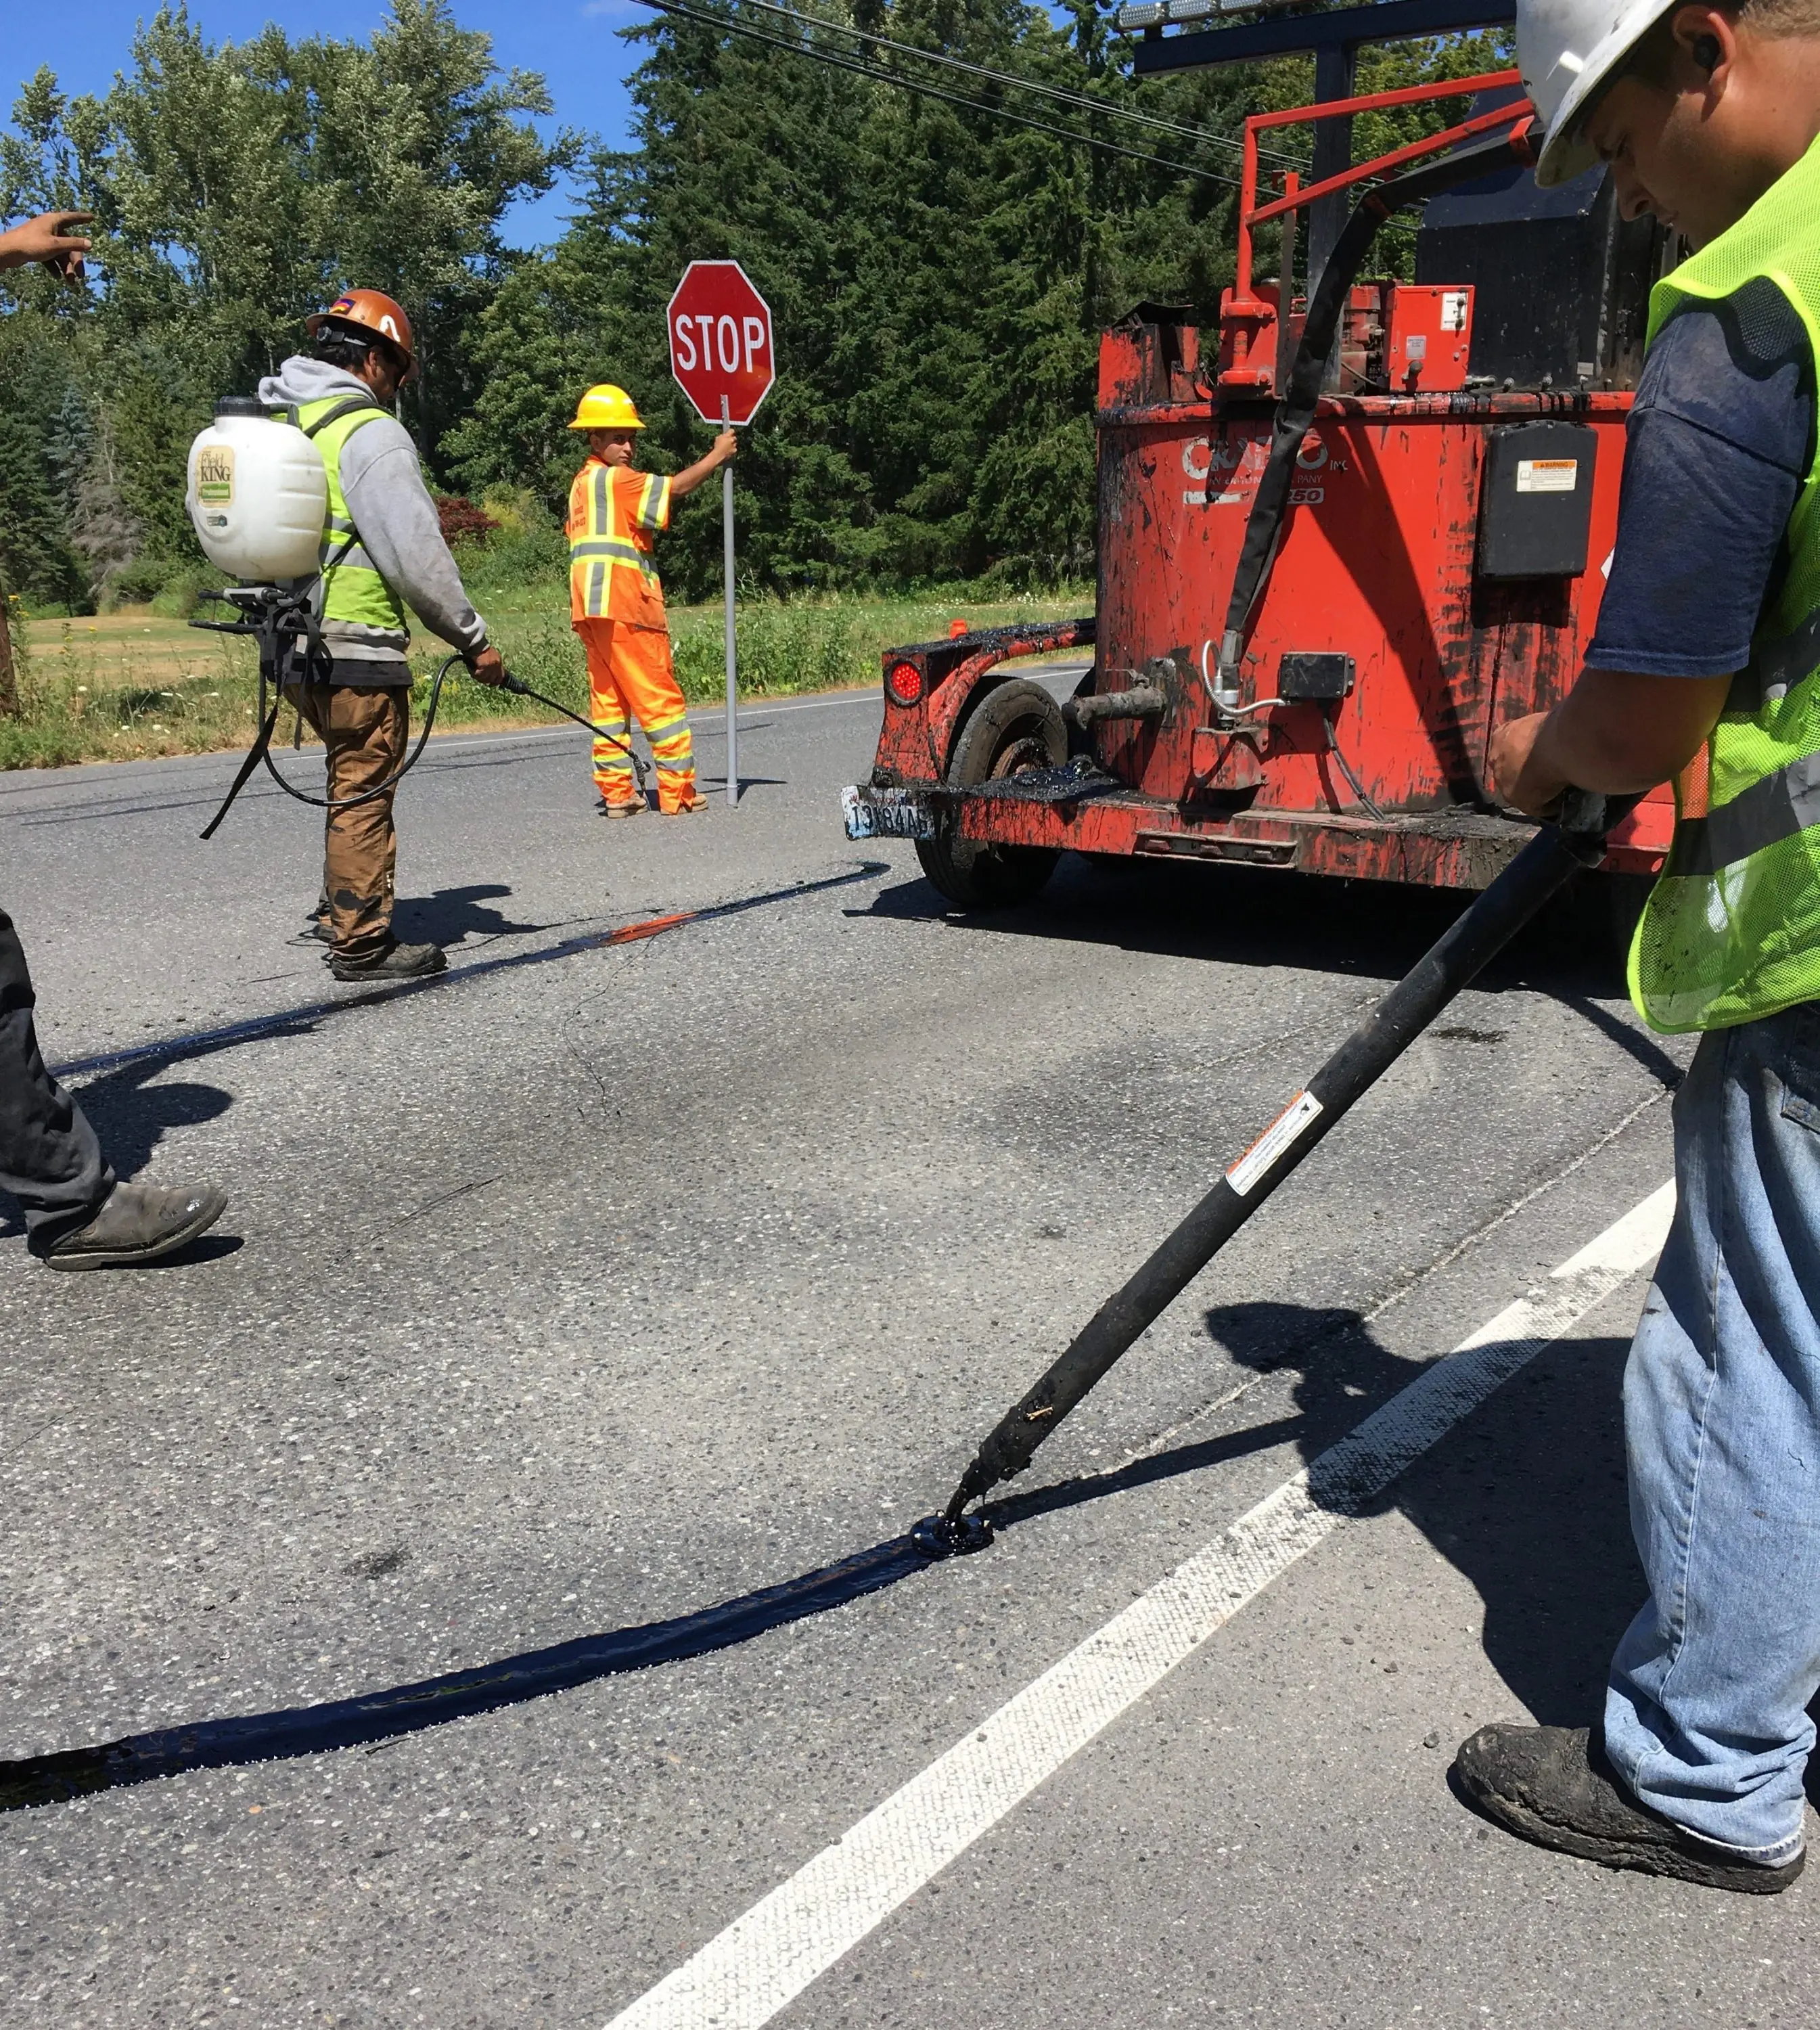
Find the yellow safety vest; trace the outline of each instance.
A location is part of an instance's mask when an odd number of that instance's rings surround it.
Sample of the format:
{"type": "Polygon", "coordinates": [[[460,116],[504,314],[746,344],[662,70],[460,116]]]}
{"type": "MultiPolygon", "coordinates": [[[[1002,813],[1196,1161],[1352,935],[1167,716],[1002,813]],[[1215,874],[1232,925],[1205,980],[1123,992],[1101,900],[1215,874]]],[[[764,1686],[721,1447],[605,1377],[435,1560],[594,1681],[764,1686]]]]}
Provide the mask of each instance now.
{"type": "Polygon", "coordinates": [[[321,618],[403,634],[408,628],[402,600],[377,571],[360,541],[340,483],[339,463],[341,450],[355,431],[387,411],[376,400],[339,394],[293,407],[289,419],[310,436],[321,455],[327,477],[328,499],[319,560],[322,577],[321,618]]]}
{"type": "MultiPolygon", "coordinates": [[[[1645,909],[1632,947],[1629,980],[1635,1005],[1654,1028],[1669,1032],[1723,1028],[1820,998],[1820,458],[1799,494],[1785,536],[1786,569],[1757,620],[1749,664],[1735,679],[1725,708],[1702,752],[1676,784],[1677,821],[1671,850],[1645,909]]],[[[1655,286],[1649,340],[1684,302],[1724,300],[1759,277],[1772,282],[1793,307],[1820,363],[1820,142],[1732,227],[1655,286]]]]}

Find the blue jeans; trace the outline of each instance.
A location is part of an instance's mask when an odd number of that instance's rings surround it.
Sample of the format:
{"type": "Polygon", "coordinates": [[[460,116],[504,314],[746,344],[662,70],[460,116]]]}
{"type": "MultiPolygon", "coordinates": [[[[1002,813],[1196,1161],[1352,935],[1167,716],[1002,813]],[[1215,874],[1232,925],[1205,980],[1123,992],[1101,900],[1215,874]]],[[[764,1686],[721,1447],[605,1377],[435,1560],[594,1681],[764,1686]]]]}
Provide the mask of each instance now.
{"type": "Polygon", "coordinates": [[[1621,1640],[1610,1670],[1604,1742],[1613,1764],[1640,1799],[1692,1833],[1750,1859],[1774,1865],[1791,1860],[1803,1847],[1803,1772],[1816,1733],[1806,1709],[1820,1686],[1820,1003],[1807,1003],[1775,1017],[1704,1035],[1673,1108],[1678,1206],[1630,1354],[1624,1390],[1632,1528],[1651,1596],[1621,1640]]]}

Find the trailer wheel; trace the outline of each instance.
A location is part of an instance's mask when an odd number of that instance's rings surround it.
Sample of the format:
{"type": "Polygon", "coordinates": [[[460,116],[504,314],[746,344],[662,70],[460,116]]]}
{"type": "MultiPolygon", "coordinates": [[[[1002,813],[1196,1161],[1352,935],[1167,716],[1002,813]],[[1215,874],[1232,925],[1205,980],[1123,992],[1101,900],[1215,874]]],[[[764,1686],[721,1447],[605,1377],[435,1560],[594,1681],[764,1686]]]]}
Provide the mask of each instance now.
{"type": "MultiPolygon", "coordinates": [[[[1028,680],[1012,680],[990,692],[964,723],[951,754],[946,779],[958,786],[971,787],[1034,769],[1060,767],[1067,759],[1067,735],[1060,708],[1046,690],[1028,680]]],[[[1045,886],[1060,857],[1058,850],[983,844],[960,838],[958,812],[945,812],[934,839],[917,842],[916,851],[926,876],[949,901],[966,908],[1004,908],[1030,900],[1045,886]]]]}

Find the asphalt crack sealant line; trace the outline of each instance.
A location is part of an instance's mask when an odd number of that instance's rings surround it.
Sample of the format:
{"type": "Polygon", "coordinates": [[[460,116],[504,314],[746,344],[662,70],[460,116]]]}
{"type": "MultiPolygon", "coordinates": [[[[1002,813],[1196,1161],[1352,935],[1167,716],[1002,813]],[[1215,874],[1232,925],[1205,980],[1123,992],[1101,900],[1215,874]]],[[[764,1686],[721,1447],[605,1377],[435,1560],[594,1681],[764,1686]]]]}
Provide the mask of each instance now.
{"type": "Polygon", "coordinates": [[[633,920],[611,930],[586,932],[536,950],[451,966],[440,974],[397,982],[173,1037],[128,1047],[50,1066],[53,1076],[65,1078],[109,1072],[129,1064],[154,1059],[178,1060],[310,1026],[317,1021],[342,1013],[466,983],[485,976],[645,939],[689,925],[704,924],[851,885],[890,871],[887,863],[867,861],[843,873],[695,909],[633,920]]]}
{"type": "Polygon", "coordinates": [[[1526,1364],[1565,1335],[1601,1300],[1653,1261],[1666,1237],[1673,1206],[1673,1184],[1663,1186],[1552,1272],[1546,1282],[1499,1313],[1350,1433],[1098,1630],[614,2019],[607,2030],[758,2030],[1183,1662],[1291,1565],[1361,1512],[1388,1485],[1526,1364]]]}

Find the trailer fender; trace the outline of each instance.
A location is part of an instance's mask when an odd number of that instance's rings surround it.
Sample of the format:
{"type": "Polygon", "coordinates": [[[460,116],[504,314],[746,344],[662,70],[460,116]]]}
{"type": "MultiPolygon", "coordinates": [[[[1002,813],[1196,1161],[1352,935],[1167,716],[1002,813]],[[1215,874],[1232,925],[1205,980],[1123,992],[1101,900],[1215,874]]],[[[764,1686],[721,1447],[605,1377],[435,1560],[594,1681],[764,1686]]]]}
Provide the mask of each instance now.
{"type": "Polygon", "coordinates": [[[929,701],[927,713],[934,779],[945,779],[959,734],[968,719],[990,692],[1017,677],[1018,671],[1004,665],[1001,651],[983,650],[964,660],[938,687],[929,701]]]}

